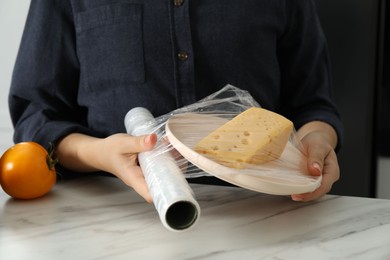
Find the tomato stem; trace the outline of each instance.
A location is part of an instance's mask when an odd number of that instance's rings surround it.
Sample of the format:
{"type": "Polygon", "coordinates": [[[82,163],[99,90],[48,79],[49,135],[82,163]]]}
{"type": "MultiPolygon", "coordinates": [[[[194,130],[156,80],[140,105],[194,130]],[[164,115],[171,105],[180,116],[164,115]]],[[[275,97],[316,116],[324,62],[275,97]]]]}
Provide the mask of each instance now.
{"type": "Polygon", "coordinates": [[[48,155],[46,159],[46,162],[50,170],[52,170],[58,161],[58,159],[55,154],[55,147],[54,143],[50,142],[49,145],[49,151],[48,155]]]}

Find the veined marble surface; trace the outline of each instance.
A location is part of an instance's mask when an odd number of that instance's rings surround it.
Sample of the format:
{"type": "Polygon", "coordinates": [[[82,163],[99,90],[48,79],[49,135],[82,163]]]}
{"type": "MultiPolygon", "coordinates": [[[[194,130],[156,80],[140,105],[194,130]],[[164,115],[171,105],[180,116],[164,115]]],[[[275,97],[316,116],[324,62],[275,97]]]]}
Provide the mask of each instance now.
{"type": "Polygon", "coordinates": [[[60,181],[49,194],[39,199],[27,201],[10,199],[4,192],[0,190],[0,259],[172,259],[365,259],[390,259],[390,200],[333,196],[329,195],[320,200],[309,203],[292,202],[288,197],[266,195],[239,188],[201,185],[191,185],[201,209],[200,219],[194,227],[181,233],[169,231],[163,226],[153,205],[146,203],[133,191],[115,178],[105,177],[89,177],[74,180],[60,181]]]}

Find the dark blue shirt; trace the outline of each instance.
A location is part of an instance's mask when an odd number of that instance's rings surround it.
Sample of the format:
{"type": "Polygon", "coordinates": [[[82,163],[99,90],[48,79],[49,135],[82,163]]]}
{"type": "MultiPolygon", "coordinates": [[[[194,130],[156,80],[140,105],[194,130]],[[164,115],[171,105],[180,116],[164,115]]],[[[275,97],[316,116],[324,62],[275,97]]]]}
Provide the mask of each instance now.
{"type": "Polygon", "coordinates": [[[333,126],[341,139],[342,128],[338,113],[332,100],[330,72],[326,41],[316,13],[316,8],[312,0],[104,0],[34,0],[31,4],[13,76],[9,99],[10,110],[15,129],[14,142],[35,140],[45,146],[72,132],[79,132],[101,137],[125,131],[123,120],[126,113],[132,108],[138,106],[147,107],[156,117],[182,106],[193,103],[229,84],[247,90],[264,107],[290,118],[297,128],[312,120],[326,121],[333,126]]]}

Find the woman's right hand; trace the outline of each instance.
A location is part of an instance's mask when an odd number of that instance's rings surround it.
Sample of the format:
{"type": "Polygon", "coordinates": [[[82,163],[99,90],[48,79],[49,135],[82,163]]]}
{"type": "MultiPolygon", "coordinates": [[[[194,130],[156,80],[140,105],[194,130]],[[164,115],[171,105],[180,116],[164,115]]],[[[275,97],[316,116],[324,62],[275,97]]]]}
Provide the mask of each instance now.
{"type": "Polygon", "coordinates": [[[69,169],[80,172],[103,171],[111,173],[119,178],[126,184],[131,187],[147,201],[150,203],[152,200],[142,171],[138,163],[138,153],[151,150],[155,145],[158,137],[154,134],[135,137],[127,134],[115,134],[103,139],[76,133],[67,136],[60,141],[57,145],[57,156],[60,164],[69,169]]]}

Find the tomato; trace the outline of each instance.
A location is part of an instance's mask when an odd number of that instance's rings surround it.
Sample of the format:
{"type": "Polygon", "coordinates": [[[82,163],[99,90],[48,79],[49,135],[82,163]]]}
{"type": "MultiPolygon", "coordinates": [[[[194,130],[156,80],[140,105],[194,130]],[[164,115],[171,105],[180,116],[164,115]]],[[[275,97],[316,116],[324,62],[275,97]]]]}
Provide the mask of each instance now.
{"type": "Polygon", "coordinates": [[[23,142],[15,145],[10,148],[4,153],[0,159],[0,183],[4,191],[11,196],[18,199],[32,199],[43,196],[51,190],[56,181],[55,161],[51,157],[45,148],[39,144],[34,142],[23,142]]]}

